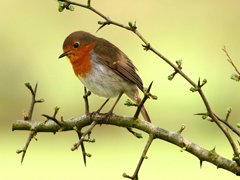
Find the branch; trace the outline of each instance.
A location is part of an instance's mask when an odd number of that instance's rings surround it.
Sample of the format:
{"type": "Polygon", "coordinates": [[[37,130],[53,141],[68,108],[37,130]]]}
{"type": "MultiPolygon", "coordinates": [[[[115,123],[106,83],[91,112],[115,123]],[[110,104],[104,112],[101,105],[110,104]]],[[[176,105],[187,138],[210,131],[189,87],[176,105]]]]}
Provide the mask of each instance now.
{"type": "MultiPolygon", "coordinates": [[[[201,161],[206,161],[211,163],[215,165],[219,168],[222,168],[231,172],[239,176],[240,174],[240,167],[238,167],[237,163],[233,161],[227,159],[219,155],[214,151],[209,151],[205,149],[185,138],[176,132],[172,132],[161,128],[155,125],[140,119],[135,120],[131,117],[113,115],[109,118],[108,125],[113,125],[121,127],[128,127],[137,129],[153,135],[157,139],[161,139],[165,141],[169,142],[192,154],[197,157],[201,161]]],[[[30,130],[33,125],[35,126],[35,132],[58,132],[59,127],[56,123],[52,122],[48,122],[43,126],[37,126],[41,122],[32,121],[32,122],[21,120],[15,120],[12,125],[12,130],[30,130]]],[[[80,129],[86,126],[90,125],[89,119],[85,114],[84,116],[71,120],[64,120],[63,131],[73,130],[73,127],[76,126],[80,129]]],[[[101,114],[96,116],[94,116],[93,120],[97,120],[102,118],[101,114]]],[[[102,120],[97,122],[97,124],[107,124],[102,120]]]]}

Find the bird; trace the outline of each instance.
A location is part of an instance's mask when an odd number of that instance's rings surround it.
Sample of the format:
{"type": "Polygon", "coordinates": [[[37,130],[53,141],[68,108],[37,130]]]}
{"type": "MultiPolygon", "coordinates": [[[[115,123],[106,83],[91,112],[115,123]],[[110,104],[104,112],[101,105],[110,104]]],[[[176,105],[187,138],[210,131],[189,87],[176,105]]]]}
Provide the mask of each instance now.
{"type": "MultiPolygon", "coordinates": [[[[63,44],[63,53],[58,57],[60,58],[67,57],[72,65],[73,70],[75,74],[86,88],[96,95],[102,97],[106,98],[106,100],[102,106],[96,111],[90,114],[90,119],[92,114],[100,114],[100,112],[109,99],[113,98],[118,97],[116,101],[113,106],[108,113],[105,113],[102,119],[107,118],[107,121],[112,114],[115,107],[121,97],[124,93],[137,104],[140,104],[141,100],[138,89],[144,93],[143,83],[141,79],[137,73],[137,68],[133,64],[131,60],[117,47],[110,42],[102,38],[97,37],[87,32],[83,31],[76,31],[67,36],[63,44]]],[[[150,118],[144,106],[142,106],[141,113],[146,121],[151,122],[150,118]]]]}

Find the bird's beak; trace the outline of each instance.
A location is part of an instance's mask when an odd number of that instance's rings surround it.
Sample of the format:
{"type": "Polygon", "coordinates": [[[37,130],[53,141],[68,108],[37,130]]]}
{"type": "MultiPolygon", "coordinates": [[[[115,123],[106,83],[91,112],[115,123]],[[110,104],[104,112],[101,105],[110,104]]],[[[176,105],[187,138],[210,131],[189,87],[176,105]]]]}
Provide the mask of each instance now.
{"type": "Polygon", "coordinates": [[[58,57],[61,58],[69,54],[71,52],[69,51],[63,53],[58,57]]]}

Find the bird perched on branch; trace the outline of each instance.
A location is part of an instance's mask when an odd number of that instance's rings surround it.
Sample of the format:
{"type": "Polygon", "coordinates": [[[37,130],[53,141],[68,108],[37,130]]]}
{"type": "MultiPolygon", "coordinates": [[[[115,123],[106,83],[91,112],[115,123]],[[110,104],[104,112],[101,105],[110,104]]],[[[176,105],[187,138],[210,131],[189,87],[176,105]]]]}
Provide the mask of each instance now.
{"type": "MultiPolygon", "coordinates": [[[[101,110],[110,98],[118,97],[115,103],[109,112],[105,114],[103,118],[109,118],[112,114],[114,108],[124,92],[130,99],[132,99],[135,103],[139,104],[141,101],[138,90],[138,87],[143,93],[143,84],[141,79],[136,72],[136,68],[131,61],[121,50],[111,43],[105,39],[99,38],[89,33],[82,31],[77,31],[70,34],[65,40],[63,44],[63,53],[58,57],[61,58],[67,56],[71,63],[75,74],[80,80],[92,93],[102,97],[108,98],[105,102],[94,114],[100,113],[101,110]]],[[[147,112],[143,105],[141,112],[143,116],[146,121],[151,122],[147,112]]]]}

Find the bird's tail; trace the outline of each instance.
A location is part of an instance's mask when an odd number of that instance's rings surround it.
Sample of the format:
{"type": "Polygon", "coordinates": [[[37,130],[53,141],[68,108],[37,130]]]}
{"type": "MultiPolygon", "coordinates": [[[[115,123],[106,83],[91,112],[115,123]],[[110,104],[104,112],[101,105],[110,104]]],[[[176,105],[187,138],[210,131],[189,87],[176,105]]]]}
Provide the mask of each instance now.
{"type": "Polygon", "coordinates": [[[141,113],[145,120],[151,123],[151,121],[149,116],[144,106],[142,106],[141,111],[141,113]]]}

